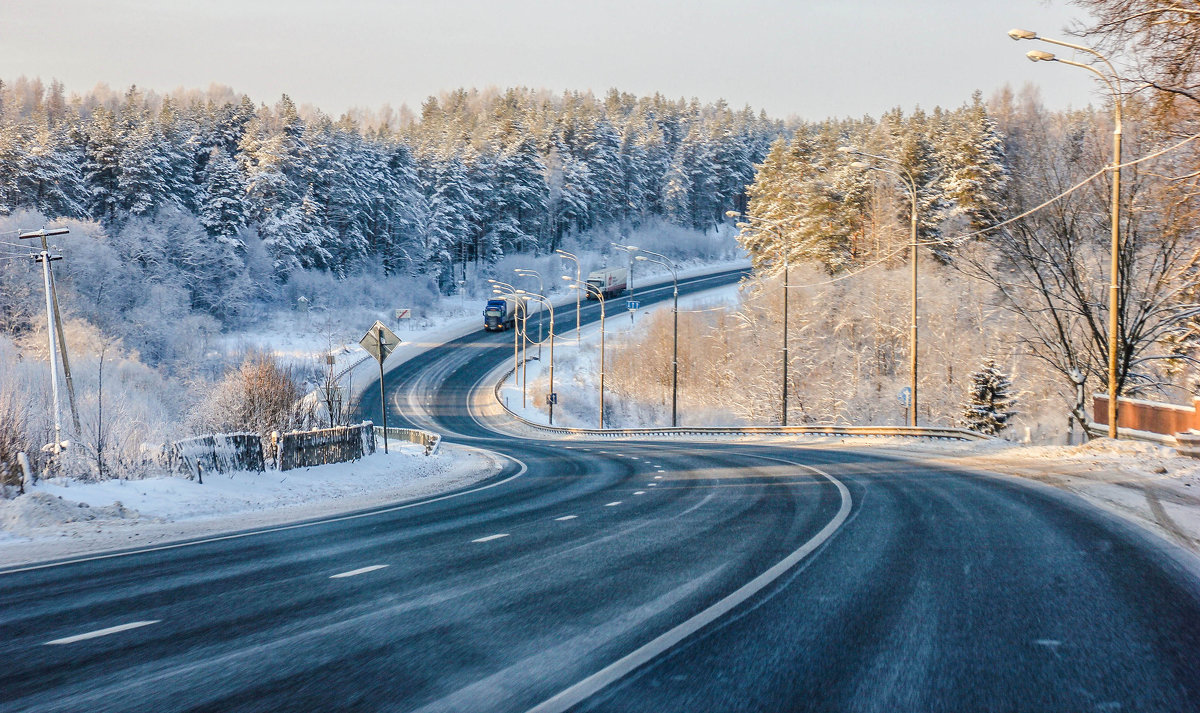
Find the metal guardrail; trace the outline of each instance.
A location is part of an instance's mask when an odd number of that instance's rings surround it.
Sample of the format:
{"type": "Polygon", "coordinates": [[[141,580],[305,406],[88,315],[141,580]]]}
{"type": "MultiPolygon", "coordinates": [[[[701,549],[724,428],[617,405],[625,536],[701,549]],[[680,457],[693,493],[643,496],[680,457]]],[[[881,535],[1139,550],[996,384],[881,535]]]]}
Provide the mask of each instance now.
{"type": "MultiPolygon", "coordinates": [[[[440,445],[441,435],[433,432],[416,429],[410,429],[390,427],[385,430],[388,438],[417,444],[425,447],[425,455],[429,456],[436,452],[440,445]]],[[[385,428],[378,426],[374,426],[374,431],[377,436],[384,435],[385,428]]]]}
{"type": "Polygon", "coordinates": [[[493,390],[497,403],[513,418],[523,424],[548,433],[563,435],[580,435],[606,437],[692,435],[800,435],[854,437],[886,436],[970,441],[977,440],[992,440],[992,437],[962,428],[943,427],[897,426],[892,427],[836,425],[787,426],[685,427],[635,428],[613,429],[593,429],[549,426],[528,420],[509,408],[500,395],[500,389],[515,369],[509,369],[497,382],[493,390]]]}

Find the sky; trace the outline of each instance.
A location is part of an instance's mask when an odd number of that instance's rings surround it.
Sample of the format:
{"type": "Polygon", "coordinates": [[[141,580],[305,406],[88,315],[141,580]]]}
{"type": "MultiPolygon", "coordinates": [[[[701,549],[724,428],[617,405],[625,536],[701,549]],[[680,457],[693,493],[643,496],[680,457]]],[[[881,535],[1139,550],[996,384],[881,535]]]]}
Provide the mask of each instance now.
{"type": "Polygon", "coordinates": [[[893,107],[959,106],[978,88],[986,96],[1007,83],[1016,89],[1032,82],[1052,109],[1098,102],[1098,88],[1086,72],[1061,64],[1029,62],[1023,55],[1041,43],[1011,41],[1005,32],[1019,26],[1053,37],[1086,15],[1066,3],[1029,0],[612,0],[601,2],[446,0],[199,0],[3,0],[0,4],[0,78],[33,77],[62,80],[69,92],[83,92],[102,82],[119,91],[132,84],[159,91],[225,84],[259,102],[272,103],[283,93],[335,116],[350,108],[419,107],[425,97],[459,87],[520,86],[553,90],[625,91],[749,105],[779,118],[877,115],[893,107]]]}

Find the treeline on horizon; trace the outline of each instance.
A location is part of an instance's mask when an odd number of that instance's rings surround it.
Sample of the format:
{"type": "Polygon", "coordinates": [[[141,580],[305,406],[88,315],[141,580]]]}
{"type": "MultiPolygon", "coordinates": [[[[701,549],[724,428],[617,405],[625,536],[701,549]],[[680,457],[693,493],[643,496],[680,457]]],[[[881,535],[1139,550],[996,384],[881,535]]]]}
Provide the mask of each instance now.
{"type": "Polygon", "coordinates": [[[0,86],[0,216],[27,209],[49,218],[95,220],[110,234],[150,220],[193,218],[206,235],[179,260],[205,259],[237,272],[251,241],[259,240],[280,283],[296,270],[317,269],[347,276],[368,262],[390,273],[430,275],[445,292],[453,288],[456,265],[470,261],[485,266],[512,252],[551,252],[567,237],[610,224],[636,225],[654,216],[702,232],[722,223],[726,211],[743,208],[745,188],[783,125],[747,108],[610,92],[602,99],[580,91],[557,95],[525,89],[454,91],[425,101],[419,116],[395,126],[299,109],[287,95],[269,107],[223,88],[161,96],[131,87],[122,94],[103,91],[68,96],[61,83],[23,79],[0,86]]]}

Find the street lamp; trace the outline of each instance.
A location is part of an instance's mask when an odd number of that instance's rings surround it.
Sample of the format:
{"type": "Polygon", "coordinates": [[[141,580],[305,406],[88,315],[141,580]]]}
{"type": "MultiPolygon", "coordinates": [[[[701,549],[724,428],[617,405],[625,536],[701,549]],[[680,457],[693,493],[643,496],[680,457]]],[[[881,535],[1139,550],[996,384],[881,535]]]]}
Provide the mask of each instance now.
{"type": "MultiPolygon", "coordinates": [[[[575,284],[582,284],[581,272],[581,268],[579,260],[577,256],[564,250],[558,249],[554,252],[562,257],[572,260],[575,264],[576,272],[575,284]]],[[[576,319],[577,347],[581,344],[580,326],[581,322],[580,312],[581,308],[580,301],[580,291],[577,287],[576,292],[576,319]]]]}
{"type": "Polygon", "coordinates": [[[779,238],[784,268],[783,293],[783,347],[782,384],[781,425],[786,427],[788,422],[788,371],[789,363],[788,318],[789,292],[789,251],[781,225],[776,221],[743,214],[737,211],[726,211],[726,216],[732,218],[743,218],[752,222],[756,221],[769,226],[774,229],[779,238]]]}
{"type": "Polygon", "coordinates": [[[917,200],[918,194],[915,180],[911,172],[898,160],[857,150],[847,146],[838,147],[838,152],[886,162],[897,167],[899,171],[879,167],[869,163],[858,161],[850,163],[852,168],[874,170],[890,174],[899,178],[910,194],[911,203],[910,216],[911,258],[911,305],[909,425],[917,426],[919,421],[917,408],[918,404],[918,266],[917,200]]]}
{"type": "MultiPolygon", "coordinates": [[[[514,315],[514,386],[521,381],[519,373],[520,365],[519,355],[518,338],[521,332],[519,324],[517,321],[517,315],[514,315]]],[[[493,293],[499,295],[509,295],[516,298],[516,288],[509,284],[488,278],[487,282],[493,286],[493,293]]],[[[519,310],[521,302],[518,298],[516,301],[519,310]]]]}
{"type": "MultiPolygon", "coordinates": [[[[539,273],[535,270],[530,269],[514,268],[514,272],[519,276],[528,278],[531,277],[537,280],[539,287],[539,295],[544,299],[544,287],[542,279],[539,273]]],[[[540,361],[541,353],[541,343],[543,339],[542,324],[543,320],[539,310],[538,325],[539,329],[538,344],[539,342],[538,358],[540,361]]]]}
{"type": "Polygon", "coordinates": [[[1111,79],[1093,66],[1060,58],[1051,53],[1038,50],[1029,51],[1026,56],[1032,61],[1052,61],[1085,69],[1092,72],[1104,82],[1112,97],[1114,110],[1113,153],[1112,173],[1110,282],[1108,358],[1108,414],[1109,436],[1114,439],[1118,439],[1117,414],[1117,373],[1118,345],[1120,338],[1118,313],[1120,296],[1119,275],[1120,235],[1119,228],[1120,172],[1122,149],[1122,107],[1120,98],[1119,75],[1106,57],[1093,48],[1044,37],[1031,30],[1013,29],[1007,33],[1013,40],[1036,40],[1088,53],[1097,58],[1107,66],[1111,79]]]}
{"type": "Polygon", "coordinates": [[[529,299],[537,300],[547,308],[550,316],[549,333],[549,355],[550,359],[549,368],[549,390],[550,396],[549,405],[549,425],[553,425],[553,410],[556,397],[553,386],[554,372],[554,311],[552,303],[543,296],[529,293],[523,290],[516,290],[517,295],[525,296],[529,299]]]}
{"type": "MultiPolygon", "coordinates": [[[[605,372],[605,317],[606,309],[603,291],[596,287],[583,282],[574,282],[571,287],[578,290],[583,289],[595,294],[600,304],[600,354],[599,377],[599,429],[604,430],[604,394],[605,372]]],[[[563,280],[570,280],[569,276],[563,276],[563,280]]]]}
{"type": "Polygon", "coordinates": [[[635,259],[639,261],[648,261],[665,267],[671,272],[674,286],[673,293],[673,345],[672,368],[672,428],[677,427],[678,363],[678,295],[677,271],[673,263],[666,257],[652,251],[642,250],[645,254],[655,256],[662,259],[656,259],[639,254],[635,259]]]}
{"type": "MultiPolygon", "coordinates": [[[[628,302],[631,303],[635,301],[633,274],[634,253],[638,252],[639,248],[635,246],[629,246],[611,242],[610,245],[615,248],[628,254],[629,258],[628,274],[627,276],[628,302]]],[[[631,319],[631,327],[634,322],[634,315],[636,310],[630,308],[629,311],[631,319]]]]}

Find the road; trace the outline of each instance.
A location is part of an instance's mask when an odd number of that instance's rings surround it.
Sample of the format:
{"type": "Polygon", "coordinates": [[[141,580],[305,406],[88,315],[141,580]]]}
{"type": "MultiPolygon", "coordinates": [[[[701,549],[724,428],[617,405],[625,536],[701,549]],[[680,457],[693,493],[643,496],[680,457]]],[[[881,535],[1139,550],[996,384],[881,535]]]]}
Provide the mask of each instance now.
{"type": "MultiPolygon", "coordinates": [[[[437,426],[449,441],[504,453],[510,464],[492,480],[446,496],[241,537],[0,572],[0,711],[70,711],[1181,711],[1200,709],[1200,569],[1191,555],[1070,495],[1040,485],[848,449],[726,442],[516,439],[467,408],[471,395],[494,365],[511,356],[510,335],[475,333],[414,358],[388,375],[393,421],[437,426]]],[[[737,278],[727,275],[680,285],[683,293],[737,278]]],[[[664,299],[670,289],[638,290],[643,303],[664,299]]]]}

